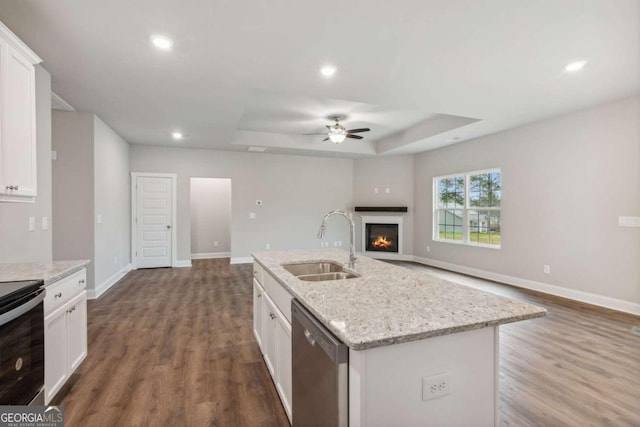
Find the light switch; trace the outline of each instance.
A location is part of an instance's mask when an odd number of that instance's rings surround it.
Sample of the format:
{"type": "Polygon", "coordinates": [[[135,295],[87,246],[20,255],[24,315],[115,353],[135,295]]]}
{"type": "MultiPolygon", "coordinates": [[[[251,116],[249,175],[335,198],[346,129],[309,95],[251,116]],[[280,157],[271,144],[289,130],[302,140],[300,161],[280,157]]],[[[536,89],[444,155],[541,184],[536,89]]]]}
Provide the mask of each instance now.
{"type": "Polygon", "coordinates": [[[44,216],[42,219],[41,226],[43,231],[49,230],[48,229],[48,217],[44,216]]]}
{"type": "Polygon", "coordinates": [[[29,231],[31,232],[35,231],[35,217],[31,216],[30,218],[29,216],[29,231]]]}
{"type": "Polygon", "coordinates": [[[621,227],[640,227],[640,217],[630,216],[619,216],[618,221],[618,225],[621,227]]]}
{"type": "Polygon", "coordinates": [[[390,194],[391,192],[391,190],[388,186],[386,189],[385,187],[385,192],[386,194],[390,194]]]}
{"type": "Polygon", "coordinates": [[[51,152],[51,159],[53,160],[57,160],[57,151],[53,150],[51,152]]]}
{"type": "Polygon", "coordinates": [[[97,216],[97,223],[100,224],[103,222],[102,216],[103,215],[99,214],[97,216]]]}
{"type": "Polygon", "coordinates": [[[255,219],[256,217],[256,216],[255,212],[250,212],[249,215],[249,219],[255,219]]]}

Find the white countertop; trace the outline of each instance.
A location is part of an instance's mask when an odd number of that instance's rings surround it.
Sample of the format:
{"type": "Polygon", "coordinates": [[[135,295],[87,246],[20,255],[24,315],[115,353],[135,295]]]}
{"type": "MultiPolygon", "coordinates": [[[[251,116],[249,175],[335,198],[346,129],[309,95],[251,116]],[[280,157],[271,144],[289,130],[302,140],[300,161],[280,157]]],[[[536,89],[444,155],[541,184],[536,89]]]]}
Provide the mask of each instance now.
{"type": "Polygon", "coordinates": [[[89,264],[91,260],[70,260],[66,261],[56,261],[49,263],[29,262],[31,263],[0,263],[0,282],[18,281],[27,280],[44,280],[45,286],[60,280],[80,270],[89,264]]]}
{"type": "Polygon", "coordinates": [[[336,249],[320,249],[260,252],[253,254],[254,259],[270,273],[297,299],[340,339],[352,349],[359,350],[487,327],[544,316],[547,312],[544,308],[440,279],[423,272],[416,271],[360,256],[355,270],[361,277],[347,280],[312,282],[299,280],[283,268],[281,264],[311,261],[334,261],[344,265],[348,260],[348,252],[336,249]]]}

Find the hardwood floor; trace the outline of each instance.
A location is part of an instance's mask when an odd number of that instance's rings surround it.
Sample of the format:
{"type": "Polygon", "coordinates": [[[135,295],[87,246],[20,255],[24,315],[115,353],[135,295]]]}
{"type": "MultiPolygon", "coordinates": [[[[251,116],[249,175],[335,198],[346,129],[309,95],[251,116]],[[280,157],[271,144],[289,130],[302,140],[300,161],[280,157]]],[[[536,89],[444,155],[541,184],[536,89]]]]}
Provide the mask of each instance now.
{"type": "MultiPolygon", "coordinates": [[[[99,300],[89,302],[89,355],[71,380],[53,402],[64,405],[66,426],[175,426],[287,426],[288,422],[252,334],[252,271],[249,265],[229,266],[227,259],[194,261],[194,268],[141,270],[132,272],[99,300]]],[[[640,324],[640,318],[411,263],[396,263],[409,268],[420,269],[447,279],[544,306],[549,310],[548,317],[501,326],[501,362],[500,409],[502,426],[640,426],[640,337],[630,330],[640,324]]]]}
{"type": "Polygon", "coordinates": [[[287,419],[252,333],[252,269],[249,265],[229,266],[228,259],[194,261],[194,268],[140,270],[132,272],[100,299],[89,302],[88,324],[89,354],[68,386],[55,399],[65,407],[65,426],[288,426],[287,419]]]}

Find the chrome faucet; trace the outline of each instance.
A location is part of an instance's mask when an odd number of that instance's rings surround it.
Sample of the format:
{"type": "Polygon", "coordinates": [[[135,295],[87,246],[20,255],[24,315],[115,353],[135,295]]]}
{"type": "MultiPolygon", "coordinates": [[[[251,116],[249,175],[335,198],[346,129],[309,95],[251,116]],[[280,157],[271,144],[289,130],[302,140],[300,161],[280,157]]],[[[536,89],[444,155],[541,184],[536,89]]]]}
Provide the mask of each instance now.
{"type": "Polygon", "coordinates": [[[326,220],[330,217],[334,215],[340,215],[344,217],[349,221],[350,225],[350,253],[349,260],[347,264],[347,268],[355,268],[357,263],[357,258],[355,255],[355,224],[353,220],[351,212],[347,212],[340,210],[333,210],[325,215],[322,220],[322,222],[317,235],[318,239],[322,239],[325,233],[326,227],[326,220]]]}

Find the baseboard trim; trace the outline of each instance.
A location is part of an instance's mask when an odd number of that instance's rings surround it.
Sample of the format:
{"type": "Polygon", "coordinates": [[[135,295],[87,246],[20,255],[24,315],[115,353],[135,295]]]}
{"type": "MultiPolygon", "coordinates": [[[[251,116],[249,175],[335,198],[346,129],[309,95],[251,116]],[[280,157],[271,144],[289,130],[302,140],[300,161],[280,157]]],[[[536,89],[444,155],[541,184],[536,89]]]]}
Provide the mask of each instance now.
{"type": "Polygon", "coordinates": [[[191,259],[187,259],[189,260],[177,260],[173,266],[171,267],[176,268],[185,268],[192,267],[191,259]]]}
{"type": "Polygon", "coordinates": [[[126,275],[126,274],[133,269],[131,264],[127,264],[127,265],[103,282],[94,289],[87,290],[87,299],[97,299],[105,293],[126,275]]]}
{"type": "Polygon", "coordinates": [[[640,316],[640,304],[614,298],[558,286],[516,277],[487,271],[423,257],[414,256],[413,260],[419,263],[477,277],[544,293],[569,299],[640,316]]]}
{"type": "Polygon", "coordinates": [[[231,257],[230,264],[248,264],[253,263],[253,257],[249,256],[251,257],[231,257]]]}
{"type": "Polygon", "coordinates": [[[191,255],[191,260],[198,259],[209,259],[226,258],[230,258],[232,253],[228,252],[215,252],[213,253],[195,253],[191,255]]]}

